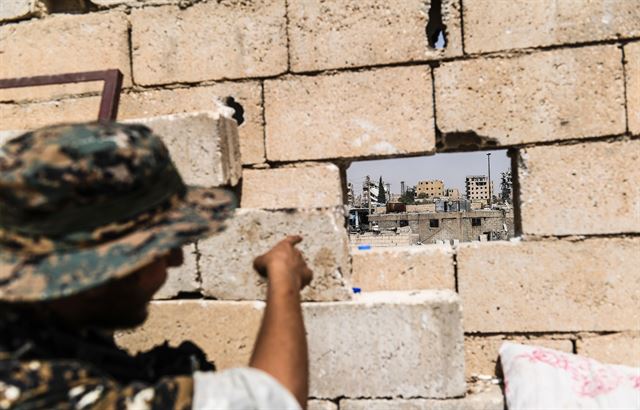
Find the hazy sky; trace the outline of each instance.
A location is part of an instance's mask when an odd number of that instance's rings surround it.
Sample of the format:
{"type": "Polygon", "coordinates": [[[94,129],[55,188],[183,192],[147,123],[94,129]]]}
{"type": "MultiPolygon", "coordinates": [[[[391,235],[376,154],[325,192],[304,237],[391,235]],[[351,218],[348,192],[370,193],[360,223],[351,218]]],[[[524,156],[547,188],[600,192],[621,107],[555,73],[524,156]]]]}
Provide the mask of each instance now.
{"type": "Polygon", "coordinates": [[[438,179],[443,180],[446,188],[457,188],[464,194],[464,183],[466,175],[487,175],[487,153],[491,152],[491,178],[494,183],[494,189],[500,190],[500,173],[510,169],[510,159],[506,156],[507,150],[474,152],[464,153],[444,153],[431,156],[354,162],[347,170],[347,179],[354,184],[354,195],[362,194],[362,183],[366,175],[370,175],[372,179],[377,182],[380,176],[387,182],[391,184],[391,193],[400,194],[400,181],[405,181],[407,187],[416,185],[418,180],[425,180],[438,179]]]}

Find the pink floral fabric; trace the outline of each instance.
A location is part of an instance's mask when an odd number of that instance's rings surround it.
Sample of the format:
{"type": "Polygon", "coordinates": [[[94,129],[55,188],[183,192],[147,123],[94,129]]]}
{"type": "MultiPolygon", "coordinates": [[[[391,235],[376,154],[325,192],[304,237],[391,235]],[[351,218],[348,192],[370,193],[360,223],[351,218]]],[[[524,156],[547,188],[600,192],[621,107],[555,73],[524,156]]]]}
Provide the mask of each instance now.
{"type": "Polygon", "coordinates": [[[509,410],[524,409],[599,409],[640,410],[640,368],[604,364],[589,358],[541,347],[516,344],[507,342],[500,349],[500,356],[505,382],[505,395],[509,410]]]}

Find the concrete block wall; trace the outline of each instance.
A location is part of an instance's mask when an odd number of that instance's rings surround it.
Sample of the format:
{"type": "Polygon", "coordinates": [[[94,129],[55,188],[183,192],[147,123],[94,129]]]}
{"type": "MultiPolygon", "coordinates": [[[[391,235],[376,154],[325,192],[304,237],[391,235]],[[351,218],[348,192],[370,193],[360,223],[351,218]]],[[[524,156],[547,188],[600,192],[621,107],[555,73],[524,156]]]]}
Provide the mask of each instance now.
{"type": "MultiPolygon", "coordinates": [[[[576,7],[571,0],[504,3],[465,1],[327,1],[187,2],[176,0],[83,0],[85,7],[70,14],[59,13],[45,0],[3,0],[0,9],[0,78],[119,67],[125,76],[119,119],[142,119],[166,130],[165,138],[187,180],[207,186],[230,186],[240,193],[241,209],[225,234],[185,248],[186,264],[174,272],[152,306],[150,320],[142,329],[117,335],[121,344],[135,351],[163,341],[196,340],[221,368],[244,364],[248,358],[263,307],[264,281],[251,270],[250,259],[288,232],[304,234],[303,248],[317,276],[305,295],[305,313],[312,350],[312,409],[406,408],[503,408],[499,388],[465,391],[464,382],[500,376],[496,351],[504,339],[586,354],[606,362],[639,365],[640,293],[640,189],[637,163],[640,152],[640,9],[627,0],[595,0],[576,7]],[[521,238],[512,242],[360,250],[349,247],[343,208],[346,169],[351,161],[509,147],[516,183],[516,224],[521,238]],[[233,97],[237,130],[222,126],[232,113],[217,106],[217,98],[233,97]],[[444,48],[435,48],[424,32],[444,28],[444,48]],[[202,111],[224,112],[218,120],[182,114],[202,111]],[[231,147],[214,160],[209,149],[231,147]],[[352,295],[351,286],[361,286],[365,294],[352,295]]],[[[100,83],[0,91],[0,137],[52,123],[95,120],[98,111],[100,83]]]]}

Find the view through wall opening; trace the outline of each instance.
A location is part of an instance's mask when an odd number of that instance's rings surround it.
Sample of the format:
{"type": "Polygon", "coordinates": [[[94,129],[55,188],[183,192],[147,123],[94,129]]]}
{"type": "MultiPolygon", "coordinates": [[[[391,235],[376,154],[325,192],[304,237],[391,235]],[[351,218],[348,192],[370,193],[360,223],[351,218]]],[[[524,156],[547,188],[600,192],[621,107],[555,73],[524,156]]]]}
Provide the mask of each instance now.
{"type": "Polygon", "coordinates": [[[349,210],[348,224],[351,244],[360,247],[401,246],[449,243],[454,245],[460,242],[507,240],[515,236],[512,166],[506,150],[478,152],[447,153],[431,156],[355,162],[347,169],[347,203],[349,210]]]}

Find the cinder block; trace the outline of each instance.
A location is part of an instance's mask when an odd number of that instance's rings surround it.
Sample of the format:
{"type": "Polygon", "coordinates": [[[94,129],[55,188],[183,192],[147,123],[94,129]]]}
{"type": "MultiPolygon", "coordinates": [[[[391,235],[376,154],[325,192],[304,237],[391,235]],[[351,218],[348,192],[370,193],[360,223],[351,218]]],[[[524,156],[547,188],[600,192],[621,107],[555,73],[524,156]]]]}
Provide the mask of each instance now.
{"type": "Polygon", "coordinates": [[[338,408],[337,404],[327,400],[309,400],[307,404],[307,410],[338,410],[338,408]]]}
{"type": "MultiPolygon", "coordinates": [[[[463,395],[465,391],[463,345],[459,300],[456,294],[450,291],[425,291],[421,292],[385,292],[360,295],[353,302],[303,303],[310,360],[310,396],[319,399],[343,397],[382,397],[417,396],[433,398],[445,398],[463,395]]],[[[220,369],[247,364],[265,304],[258,302],[191,301],[152,301],[149,318],[143,326],[132,331],[118,332],[116,336],[118,344],[132,351],[146,350],[167,340],[174,346],[184,340],[191,340],[200,345],[220,369]]]]}
{"type": "Polygon", "coordinates": [[[535,337],[530,337],[519,336],[515,337],[502,335],[492,336],[479,335],[475,336],[465,336],[465,367],[467,379],[479,376],[500,376],[497,372],[496,366],[499,359],[499,347],[506,341],[511,341],[515,343],[540,346],[572,353],[573,351],[573,344],[571,340],[567,339],[555,339],[535,337]]]}
{"type": "Polygon", "coordinates": [[[322,208],[344,206],[340,173],[340,169],[335,164],[306,163],[290,167],[263,169],[244,169],[242,175],[243,180],[242,187],[242,197],[241,207],[246,208],[261,208],[265,209],[322,208]]]}
{"type": "Polygon", "coordinates": [[[445,63],[434,69],[437,125],[444,135],[441,148],[457,148],[469,141],[479,140],[486,147],[514,145],[533,142],[570,139],[625,133],[624,88],[621,49],[613,45],[555,50],[513,57],[483,58],[445,63]]]}
{"type": "Polygon", "coordinates": [[[218,370],[248,365],[264,308],[264,302],[237,302],[190,300],[156,301],[149,305],[149,316],[146,322],[140,327],[130,330],[115,332],[116,344],[133,353],[148,350],[166,341],[174,347],[185,341],[192,341],[204,350],[209,360],[214,362],[218,370]]]}
{"type": "Polygon", "coordinates": [[[154,299],[172,299],[179,295],[180,292],[200,292],[200,286],[197,269],[197,244],[190,244],[183,247],[183,252],[184,260],[182,265],[178,267],[169,268],[168,273],[167,280],[154,296],[154,299]]]}
{"type": "Polygon", "coordinates": [[[129,120],[123,122],[144,124],[153,130],[165,143],[178,170],[187,185],[213,186],[236,185],[241,175],[241,167],[236,122],[230,117],[233,113],[229,107],[219,105],[215,111],[207,111],[196,113],[177,114],[148,118],[129,120]]]}
{"type": "Polygon", "coordinates": [[[498,11],[495,3],[484,1],[472,1],[463,3],[464,36],[465,52],[474,53],[513,49],[616,39],[636,37],[640,35],[640,9],[634,1],[620,0],[599,0],[577,3],[573,0],[564,0],[549,2],[534,0],[513,2],[500,2],[498,11]]]}
{"type": "Polygon", "coordinates": [[[251,2],[199,3],[183,10],[174,5],[133,9],[131,13],[134,75],[137,83],[145,85],[268,76],[279,74],[287,70],[285,0],[261,0],[251,2]]]}
{"type": "MultiPolygon", "coordinates": [[[[0,26],[0,52],[3,62],[0,66],[0,78],[7,78],[99,70],[117,68],[124,73],[124,86],[131,86],[127,15],[121,12],[93,13],[82,15],[57,15],[44,19],[0,26]]],[[[26,99],[40,99],[56,97],[60,95],[102,90],[102,82],[91,82],[69,85],[47,86],[0,90],[0,101],[26,99]]]]}
{"type": "Polygon", "coordinates": [[[520,208],[523,233],[537,235],[606,234],[611,233],[640,232],[639,206],[640,202],[640,168],[629,164],[637,164],[640,160],[640,139],[614,142],[597,142],[574,145],[536,147],[524,149],[519,152],[518,176],[520,185],[520,208]]]}
{"type": "Polygon", "coordinates": [[[340,400],[340,410],[423,410],[427,409],[432,410],[504,410],[504,399],[501,390],[499,386],[491,386],[484,391],[467,395],[466,397],[462,398],[440,400],[420,399],[422,398],[410,399],[389,399],[385,400],[375,399],[346,399],[340,400]]]}
{"type": "MultiPolygon", "coordinates": [[[[212,111],[206,111],[167,115],[147,118],[128,119],[121,121],[127,123],[140,123],[148,126],[163,139],[169,150],[176,166],[187,184],[207,186],[237,185],[242,172],[236,121],[231,118],[233,111],[228,107],[216,104],[212,98],[210,107],[212,111]]],[[[60,107],[61,116],[68,122],[96,121],[96,118],[91,116],[93,103],[99,104],[98,97],[89,99],[69,100],[23,105],[0,104],[0,113],[10,115],[8,124],[21,128],[28,129],[30,123],[37,125],[32,128],[48,125],[46,114],[55,112],[60,107]],[[32,113],[38,121],[32,123],[19,114],[32,113]]]]}
{"type": "Polygon", "coordinates": [[[379,69],[361,72],[347,72],[330,75],[290,77],[265,81],[265,104],[267,159],[274,161],[290,161],[316,159],[370,157],[434,152],[435,140],[429,66],[415,66],[379,69]]]}
{"type": "Polygon", "coordinates": [[[293,0],[288,2],[289,40],[291,59],[291,67],[293,71],[309,71],[425,60],[460,55],[462,51],[459,2],[452,0],[444,0],[442,6],[443,22],[446,26],[447,43],[444,49],[436,49],[429,47],[425,31],[428,21],[428,12],[431,6],[429,1],[415,0],[392,2],[381,0],[366,0],[355,3],[342,0],[320,1],[293,0]]]}
{"type": "Polygon", "coordinates": [[[635,42],[626,45],[624,48],[625,57],[627,102],[628,119],[630,132],[636,135],[640,135],[640,42],[635,42]]]}
{"type": "Polygon", "coordinates": [[[619,333],[606,335],[595,335],[582,337],[577,340],[577,354],[587,356],[602,362],[607,363],[625,365],[635,367],[640,367],[640,325],[637,324],[634,332],[619,333]]]}
{"type": "Polygon", "coordinates": [[[640,262],[640,238],[599,238],[574,241],[569,240],[496,242],[460,244],[457,254],[458,289],[464,304],[464,323],[466,332],[495,332],[499,333],[537,331],[616,331],[636,329],[640,320],[640,272],[637,268],[640,262]]]}
{"type": "Polygon", "coordinates": [[[432,246],[415,246],[379,248],[368,250],[352,250],[352,285],[361,288],[363,292],[388,290],[441,289],[448,289],[455,290],[455,283],[453,259],[453,249],[449,246],[430,245],[432,246]]]}
{"type": "MultiPolygon", "coordinates": [[[[245,165],[265,162],[264,131],[262,115],[261,86],[258,82],[223,82],[211,86],[147,91],[139,93],[122,93],[118,114],[118,120],[141,118],[172,114],[211,110],[215,108],[214,100],[230,96],[242,106],[244,122],[238,126],[241,156],[245,165]]],[[[56,101],[16,104],[0,104],[0,130],[33,129],[53,123],[93,121],[97,120],[100,101],[100,97],[84,97],[56,101]]]]}
{"type": "Polygon", "coordinates": [[[463,339],[460,319],[461,315],[458,296],[454,292],[444,290],[440,291],[405,292],[375,292],[357,295],[353,302],[308,303],[304,311],[310,350],[310,396],[319,398],[352,397],[408,397],[445,398],[463,395],[465,391],[463,353],[463,339]]]}
{"type": "Polygon", "coordinates": [[[266,251],[288,235],[303,235],[303,240],[299,247],[314,274],[312,284],[302,292],[303,300],[341,300],[350,298],[350,270],[346,230],[344,226],[344,212],[340,209],[304,212],[268,211],[249,209],[238,209],[233,219],[229,220],[225,231],[199,242],[198,246],[201,254],[200,269],[204,294],[219,299],[246,300],[266,298],[266,281],[253,270],[253,259],[266,251]]]}
{"type": "Polygon", "coordinates": [[[5,130],[33,130],[48,125],[60,123],[85,122],[94,121],[98,120],[98,115],[100,103],[100,97],[86,97],[75,99],[67,99],[56,101],[16,104],[0,103],[0,129],[5,130]]]}
{"type": "Polygon", "coordinates": [[[208,110],[215,107],[214,100],[221,99],[231,96],[244,110],[243,116],[244,122],[238,126],[241,157],[244,164],[262,163],[265,159],[263,118],[262,117],[262,88],[259,82],[222,82],[210,86],[148,91],[140,93],[130,93],[122,95],[119,111],[119,119],[150,117],[154,116],[208,110]]]}
{"type": "Polygon", "coordinates": [[[0,22],[4,22],[28,18],[38,12],[38,0],[3,0],[0,3],[0,22]]]}

